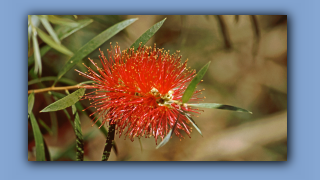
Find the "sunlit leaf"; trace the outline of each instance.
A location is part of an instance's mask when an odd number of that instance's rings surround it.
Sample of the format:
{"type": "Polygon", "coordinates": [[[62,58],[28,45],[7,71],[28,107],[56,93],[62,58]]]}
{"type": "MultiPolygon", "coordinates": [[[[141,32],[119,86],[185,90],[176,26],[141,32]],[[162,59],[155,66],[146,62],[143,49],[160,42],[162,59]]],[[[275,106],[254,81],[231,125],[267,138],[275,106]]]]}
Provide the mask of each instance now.
{"type": "MultiPolygon", "coordinates": [[[[43,46],[40,50],[40,57],[43,57],[45,53],[46,54],[51,48],[51,47],[47,45],[43,46]]],[[[36,54],[31,54],[33,55],[29,57],[28,60],[28,66],[29,66],[34,63],[34,55],[36,54]]]]}
{"type": "Polygon", "coordinates": [[[42,135],[37,122],[32,112],[30,115],[30,119],[33,131],[35,141],[36,151],[36,160],[39,161],[45,161],[45,157],[44,142],[42,135]]]}
{"type": "Polygon", "coordinates": [[[80,119],[78,113],[75,113],[74,128],[76,136],[76,160],[79,161],[83,161],[84,153],[84,143],[82,133],[80,119]]]}
{"type": "Polygon", "coordinates": [[[48,112],[61,110],[71,106],[80,100],[83,95],[84,95],[86,89],[82,88],[78,90],[63,98],[47,106],[47,107],[40,111],[41,112],[48,112]]]}
{"type": "Polygon", "coordinates": [[[220,109],[235,111],[240,112],[244,112],[252,114],[252,112],[244,109],[242,108],[237,107],[229,105],[225,105],[216,103],[200,103],[198,104],[187,104],[187,106],[189,106],[203,108],[220,109]]]}
{"type": "Polygon", "coordinates": [[[31,114],[34,104],[34,99],[35,101],[34,94],[35,93],[31,93],[28,97],[28,114],[31,114]]]}
{"type": "Polygon", "coordinates": [[[61,43],[58,37],[50,24],[48,20],[46,15],[42,15],[40,16],[39,17],[41,22],[44,27],[50,35],[55,42],[59,45],[61,44],[61,43]]]}
{"type": "Polygon", "coordinates": [[[60,45],[57,43],[48,35],[40,29],[38,28],[36,28],[39,35],[42,40],[50,46],[60,52],[64,54],[69,56],[73,56],[73,53],[64,46],[60,44],[60,45]]]}
{"type": "MultiPolygon", "coordinates": [[[[94,21],[90,19],[84,19],[86,20],[81,20],[77,22],[77,26],[73,27],[63,26],[58,27],[55,31],[58,36],[60,40],[62,40],[67,37],[71,35],[73,33],[85,27],[90,24],[90,23],[94,21]]],[[[48,45],[44,45],[40,50],[40,54],[42,58],[51,48],[49,45],[48,45]]],[[[32,55],[32,56],[28,58],[28,66],[32,64],[34,61],[34,55],[32,55]]]]}
{"type": "Polygon", "coordinates": [[[33,32],[32,35],[33,46],[34,52],[35,65],[35,69],[34,70],[36,75],[39,71],[40,77],[42,73],[42,69],[41,58],[40,53],[39,46],[37,38],[37,33],[35,32],[33,32]]]}
{"type": "Polygon", "coordinates": [[[85,27],[94,21],[91,19],[83,19],[85,20],[80,20],[76,22],[77,24],[73,26],[60,26],[55,29],[56,32],[58,36],[61,40],[69,36],[75,32],[85,27]]]}
{"type": "Polygon", "coordinates": [[[189,100],[192,96],[196,88],[197,84],[199,84],[201,80],[205,74],[210,64],[210,62],[208,62],[205,66],[201,68],[199,72],[197,74],[192,80],[185,91],[182,97],[182,103],[185,103],[189,101],[189,100]]]}
{"type": "Polygon", "coordinates": [[[78,25],[78,23],[72,20],[67,18],[63,18],[53,15],[48,15],[48,19],[51,23],[56,24],[64,25],[65,26],[69,26],[73,27],[78,25]]]}
{"type": "Polygon", "coordinates": [[[154,25],[138,38],[130,47],[130,48],[135,47],[136,50],[138,48],[140,43],[142,42],[141,46],[142,46],[147,43],[152,36],[156,33],[163,24],[166,19],[167,18],[163,19],[163,20],[159,22],[154,25]]]}
{"type": "Polygon", "coordinates": [[[158,144],[160,145],[157,145],[156,149],[158,149],[166,144],[170,139],[173,134],[174,131],[178,121],[179,115],[178,116],[178,117],[172,129],[170,129],[170,130],[163,140],[158,144]]]}
{"type": "Polygon", "coordinates": [[[79,62],[89,54],[100,46],[105,42],[122,30],[137,20],[137,18],[133,18],[135,19],[129,19],[116,24],[101,33],[92,39],[78,50],[75,54],[75,55],[70,58],[67,63],[63,66],[61,71],[59,73],[57,79],[54,84],[67,72],[79,62]]]}

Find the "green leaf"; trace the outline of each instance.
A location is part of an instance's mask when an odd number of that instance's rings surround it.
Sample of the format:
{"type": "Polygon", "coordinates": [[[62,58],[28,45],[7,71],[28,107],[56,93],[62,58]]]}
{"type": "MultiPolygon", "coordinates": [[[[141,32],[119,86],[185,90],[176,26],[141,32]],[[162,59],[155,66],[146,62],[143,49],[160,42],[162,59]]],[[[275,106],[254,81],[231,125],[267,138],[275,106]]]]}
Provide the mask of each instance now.
{"type": "Polygon", "coordinates": [[[201,131],[199,127],[197,126],[195,122],[187,113],[183,112],[183,114],[186,118],[187,116],[187,118],[192,124],[200,134],[202,136],[203,136],[201,131]]]}
{"type": "Polygon", "coordinates": [[[39,46],[37,38],[37,33],[36,32],[32,33],[33,48],[34,50],[35,65],[35,67],[34,71],[36,75],[39,71],[40,77],[42,73],[42,69],[41,58],[40,53],[39,46]]]}
{"type": "Polygon", "coordinates": [[[64,46],[60,44],[58,44],[48,35],[40,29],[38,28],[36,28],[39,35],[42,40],[50,46],[60,52],[64,54],[69,56],[73,56],[73,53],[64,46]]]}
{"type": "Polygon", "coordinates": [[[61,110],[71,106],[80,100],[83,95],[84,95],[86,89],[82,88],[78,90],[63,98],[47,106],[47,107],[40,111],[41,112],[48,112],[61,110]]]}
{"type": "Polygon", "coordinates": [[[178,121],[179,115],[178,116],[178,117],[172,129],[170,129],[170,130],[163,140],[159,143],[160,144],[156,146],[156,149],[158,149],[166,144],[170,139],[173,133],[178,121]]]}
{"type": "Polygon", "coordinates": [[[94,21],[91,19],[83,19],[85,20],[80,20],[76,22],[77,23],[72,25],[74,26],[60,26],[55,29],[55,33],[56,32],[58,36],[61,40],[69,36],[75,32],[85,27],[94,21]]]}
{"type": "Polygon", "coordinates": [[[39,161],[45,161],[45,156],[44,141],[40,130],[37,122],[32,112],[30,115],[30,118],[33,131],[35,141],[36,151],[36,160],[39,161]]]}
{"type": "Polygon", "coordinates": [[[69,26],[73,27],[78,25],[78,23],[70,19],[66,18],[61,18],[57,16],[53,15],[48,15],[48,19],[51,23],[56,24],[67,26],[69,26]]]}
{"type": "Polygon", "coordinates": [[[34,104],[34,100],[35,100],[33,91],[28,97],[28,114],[30,115],[32,111],[34,104]]]}
{"type": "Polygon", "coordinates": [[[56,42],[59,46],[61,43],[58,37],[50,24],[48,20],[46,15],[42,15],[40,16],[39,17],[39,18],[42,24],[50,35],[55,42],[56,42]]]}
{"type": "Polygon", "coordinates": [[[203,108],[220,109],[230,110],[240,112],[244,112],[252,114],[252,112],[238,107],[227,105],[220,104],[216,103],[201,103],[197,104],[187,104],[187,106],[203,108]]]}
{"type": "MultiPolygon", "coordinates": [[[[90,23],[94,21],[90,19],[84,19],[86,20],[81,20],[77,22],[77,26],[73,27],[63,26],[58,27],[55,31],[58,36],[60,40],[62,40],[67,37],[74,33],[75,32],[90,24],[90,23]]],[[[42,58],[51,48],[50,46],[46,45],[40,49],[40,54],[42,58]]],[[[32,56],[28,58],[28,66],[32,64],[34,61],[34,57],[32,54],[32,56]]]]}
{"type": "Polygon", "coordinates": [[[138,38],[130,47],[130,48],[135,47],[136,50],[139,46],[140,42],[142,42],[141,46],[145,45],[149,40],[159,29],[163,24],[166,19],[166,18],[164,19],[163,20],[159,22],[154,25],[138,38]]]}
{"type": "Polygon", "coordinates": [[[192,96],[195,90],[197,85],[201,80],[205,74],[211,62],[209,61],[204,67],[203,66],[194,78],[193,78],[190,84],[189,84],[182,97],[182,103],[187,103],[192,96]]]}
{"type": "Polygon", "coordinates": [[[92,39],[78,50],[75,54],[75,55],[70,58],[59,73],[57,78],[54,84],[67,72],[79,62],[89,54],[100,46],[109,39],[122,30],[137,20],[137,18],[133,18],[135,19],[129,19],[116,24],[101,33],[92,39]]]}
{"type": "MultiPolygon", "coordinates": [[[[30,85],[46,81],[53,81],[57,78],[54,76],[46,76],[48,77],[43,77],[35,79],[28,81],[28,85],[30,85]]],[[[66,78],[62,78],[58,81],[64,83],[68,85],[76,85],[77,83],[76,81],[66,78]]]]}
{"type": "MultiPolygon", "coordinates": [[[[51,47],[47,45],[45,46],[43,46],[40,50],[40,57],[43,57],[45,53],[46,54],[51,48],[51,47]]],[[[34,54],[28,58],[28,66],[30,66],[34,61],[34,54]]]]}
{"type": "Polygon", "coordinates": [[[74,128],[76,136],[76,160],[79,161],[83,161],[84,153],[84,142],[82,134],[80,119],[78,113],[75,114],[74,128]]]}

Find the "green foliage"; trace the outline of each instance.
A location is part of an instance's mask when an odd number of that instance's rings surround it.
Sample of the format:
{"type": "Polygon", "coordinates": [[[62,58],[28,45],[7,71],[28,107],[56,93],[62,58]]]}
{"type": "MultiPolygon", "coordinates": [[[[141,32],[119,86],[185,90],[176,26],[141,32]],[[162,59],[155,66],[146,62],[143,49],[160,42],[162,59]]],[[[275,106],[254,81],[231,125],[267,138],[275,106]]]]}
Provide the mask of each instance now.
{"type": "Polygon", "coordinates": [[[79,161],[83,161],[84,153],[84,143],[82,133],[80,120],[79,116],[77,112],[75,112],[74,128],[76,136],[76,160],[79,161]]]}
{"type": "Polygon", "coordinates": [[[32,113],[33,105],[34,107],[34,102],[35,98],[34,97],[34,93],[31,93],[28,97],[28,114],[31,114],[32,113]]]}
{"type": "MultiPolygon", "coordinates": [[[[28,81],[28,85],[30,85],[46,81],[53,81],[57,78],[54,76],[46,76],[48,77],[44,77],[38,78],[28,81]]],[[[62,78],[58,80],[60,81],[58,82],[66,83],[64,84],[71,85],[76,85],[77,83],[77,82],[71,79],[66,78],[62,78]]]]}
{"type": "Polygon", "coordinates": [[[189,106],[203,108],[219,109],[230,110],[240,112],[244,112],[252,114],[252,112],[244,109],[242,108],[237,107],[229,105],[225,105],[216,103],[201,103],[197,104],[186,104],[189,106]]]}
{"type": "Polygon", "coordinates": [[[51,47],[64,54],[69,56],[73,56],[73,53],[64,46],[55,42],[52,38],[40,29],[38,28],[36,28],[39,36],[40,36],[41,39],[51,47]]]}
{"type": "Polygon", "coordinates": [[[147,43],[152,36],[158,31],[163,24],[166,19],[166,18],[164,19],[163,20],[159,22],[154,25],[138,38],[130,47],[130,48],[134,47],[136,49],[138,48],[140,43],[141,43],[141,47],[142,46],[147,43]]]}
{"type": "Polygon", "coordinates": [[[136,18],[132,19],[129,19],[116,24],[101,33],[92,39],[78,50],[68,61],[64,66],[58,75],[58,76],[54,84],[67,72],[84,58],[89,54],[100,46],[109,39],[128,26],[137,20],[136,18]]]}
{"type": "Polygon", "coordinates": [[[163,140],[159,143],[160,144],[156,146],[156,149],[158,149],[166,144],[170,139],[173,134],[174,131],[178,121],[179,117],[179,115],[178,115],[177,119],[174,125],[170,130],[163,140]]]}
{"type": "Polygon", "coordinates": [[[192,124],[200,134],[202,136],[203,136],[201,131],[199,127],[198,127],[193,119],[186,113],[184,113],[185,117],[187,117],[187,118],[192,124]]]}
{"type": "Polygon", "coordinates": [[[48,112],[61,110],[71,106],[80,100],[83,95],[84,95],[85,91],[85,89],[83,88],[81,88],[67,96],[47,106],[47,107],[40,111],[41,112],[48,112]]]}
{"type": "Polygon", "coordinates": [[[48,18],[47,15],[42,15],[40,16],[39,17],[39,18],[41,22],[47,31],[55,42],[55,44],[56,42],[59,46],[61,43],[58,37],[50,24],[47,18],[48,18]]]}
{"type": "Polygon", "coordinates": [[[36,151],[36,160],[39,161],[45,161],[45,155],[44,142],[40,129],[36,120],[32,112],[30,115],[30,118],[33,131],[35,141],[36,151]]]}
{"type": "Polygon", "coordinates": [[[208,62],[205,66],[200,69],[200,70],[192,80],[185,91],[183,95],[181,101],[182,99],[182,103],[187,103],[192,96],[195,90],[197,85],[198,85],[205,74],[211,62],[208,62]]]}

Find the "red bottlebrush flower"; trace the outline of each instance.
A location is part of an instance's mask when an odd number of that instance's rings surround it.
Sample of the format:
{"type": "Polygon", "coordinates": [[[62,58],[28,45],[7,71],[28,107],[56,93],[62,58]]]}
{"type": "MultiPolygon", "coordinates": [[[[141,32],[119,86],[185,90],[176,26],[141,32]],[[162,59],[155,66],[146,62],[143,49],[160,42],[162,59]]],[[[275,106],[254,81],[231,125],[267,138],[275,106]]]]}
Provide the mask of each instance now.
{"type": "MultiPolygon", "coordinates": [[[[97,69],[98,73],[88,67],[88,72],[84,73],[77,70],[81,75],[96,82],[91,85],[84,86],[89,89],[94,89],[96,90],[85,95],[84,98],[91,100],[91,107],[97,108],[94,113],[98,118],[102,117],[103,121],[102,124],[108,122],[116,125],[116,129],[120,137],[126,129],[125,135],[133,141],[134,137],[139,137],[144,136],[149,137],[154,136],[157,143],[158,137],[164,138],[177,121],[176,127],[173,132],[180,138],[183,138],[179,130],[185,131],[189,136],[192,128],[189,125],[189,120],[184,116],[179,114],[194,112],[199,113],[199,109],[193,109],[182,104],[180,100],[185,90],[190,82],[196,74],[195,70],[187,70],[187,60],[183,64],[179,55],[179,51],[172,55],[162,49],[156,49],[156,45],[153,47],[139,47],[136,51],[132,48],[121,52],[120,48],[117,44],[115,47],[108,51],[108,59],[100,50],[101,56],[99,56],[103,67],[101,69],[93,60],[89,59],[97,69]]],[[[196,102],[200,99],[196,97],[202,90],[197,90],[190,100],[196,102]]]]}

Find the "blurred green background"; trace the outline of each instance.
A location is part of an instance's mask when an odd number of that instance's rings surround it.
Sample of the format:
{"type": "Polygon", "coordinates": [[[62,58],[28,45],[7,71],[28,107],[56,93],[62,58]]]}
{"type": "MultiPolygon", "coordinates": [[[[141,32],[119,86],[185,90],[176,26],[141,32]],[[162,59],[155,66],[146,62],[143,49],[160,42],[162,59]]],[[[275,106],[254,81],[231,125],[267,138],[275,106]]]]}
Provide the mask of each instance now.
{"type": "MultiPolygon", "coordinates": [[[[183,61],[189,58],[188,65],[193,69],[198,70],[209,61],[212,61],[210,67],[198,89],[206,88],[203,94],[206,98],[204,102],[227,104],[243,108],[252,111],[254,115],[230,111],[205,109],[199,116],[194,118],[203,133],[203,137],[194,130],[190,138],[185,134],[185,139],[181,141],[175,136],[163,147],[156,151],[154,137],[141,139],[142,149],[138,139],[133,142],[117,135],[115,140],[118,148],[118,157],[112,152],[109,160],[118,161],[122,160],[131,161],[287,161],[287,16],[269,15],[260,16],[246,15],[224,15],[220,16],[212,15],[154,15],[108,15],[102,16],[92,15],[88,16],[78,15],[76,21],[92,19],[92,23],[61,41],[63,45],[74,53],[91,39],[109,27],[123,20],[131,18],[139,18],[138,20],[116,35],[100,47],[103,52],[110,47],[110,42],[118,42],[122,50],[128,48],[141,35],[153,25],[163,19],[167,18],[163,25],[155,35],[148,41],[147,46],[156,43],[158,48],[163,48],[173,53],[179,49],[183,61]]],[[[35,94],[35,101],[33,112],[39,122],[41,130],[53,160],[75,160],[75,134],[65,112],[59,111],[52,113],[38,113],[42,109],[56,100],[49,94],[45,93],[35,94]]],[[[91,121],[86,115],[80,114],[83,133],[85,137],[85,160],[100,161],[105,143],[105,137],[91,121]]],[[[41,77],[56,76],[69,57],[51,48],[42,58],[42,73],[41,77]]],[[[28,148],[28,157],[30,161],[35,160],[34,151],[34,142],[31,127],[29,123],[28,148]]],[[[64,77],[79,83],[88,80],[80,76],[72,68],[64,77]]],[[[27,86],[29,90],[52,86],[53,80],[27,86]]],[[[34,73],[34,64],[28,66],[28,82],[40,76],[34,73]]],[[[99,53],[98,48],[88,56],[97,62],[99,53]]],[[[74,68],[86,72],[84,66],[80,63],[74,68]]],[[[58,82],[56,86],[68,86],[64,82],[58,82]]],[[[38,39],[40,48],[47,44],[38,39]]],[[[82,62],[88,65],[92,64],[85,58],[82,62]]],[[[88,105],[88,100],[82,100],[84,106],[88,105]]],[[[72,16],[58,16],[65,18],[75,18],[72,16]]],[[[46,30],[40,24],[39,29],[46,30]]],[[[71,115],[71,108],[66,109],[71,115]]],[[[31,50],[29,56],[33,55],[31,50]]]]}

